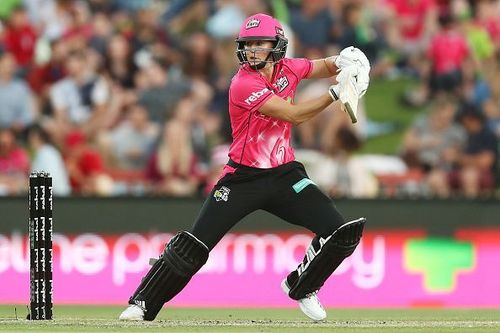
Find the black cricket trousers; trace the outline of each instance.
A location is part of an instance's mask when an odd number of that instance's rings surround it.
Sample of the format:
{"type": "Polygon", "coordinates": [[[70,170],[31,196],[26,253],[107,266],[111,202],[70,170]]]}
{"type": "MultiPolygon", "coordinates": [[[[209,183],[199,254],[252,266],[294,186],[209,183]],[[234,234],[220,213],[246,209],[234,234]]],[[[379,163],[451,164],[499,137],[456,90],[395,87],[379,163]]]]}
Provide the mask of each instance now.
{"type": "Polygon", "coordinates": [[[331,234],[345,222],[344,217],[339,213],[331,199],[322,192],[318,188],[308,177],[303,165],[297,161],[293,161],[274,168],[266,169],[258,169],[240,165],[230,160],[227,164],[237,169],[234,173],[226,174],[214,187],[205,201],[199,214],[190,232],[212,250],[225,234],[243,218],[247,215],[259,209],[264,210],[292,224],[301,226],[324,238],[331,234]]]}

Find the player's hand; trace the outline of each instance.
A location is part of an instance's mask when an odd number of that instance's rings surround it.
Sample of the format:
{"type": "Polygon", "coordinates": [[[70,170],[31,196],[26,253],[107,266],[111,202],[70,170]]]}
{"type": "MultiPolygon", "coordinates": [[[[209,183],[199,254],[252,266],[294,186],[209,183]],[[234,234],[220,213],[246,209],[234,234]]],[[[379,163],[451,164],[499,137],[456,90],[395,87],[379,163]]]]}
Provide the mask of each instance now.
{"type": "Polygon", "coordinates": [[[357,88],[356,82],[356,78],[359,72],[356,66],[349,66],[340,71],[336,77],[336,81],[339,83],[329,87],[329,93],[334,101],[341,99],[341,95],[345,95],[346,86],[351,85],[354,89],[354,97],[359,98],[359,94],[357,88]]]}
{"type": "Polygon", "coordinates": [[[369,61],[365,54],[359,49],[352,46],[344,48],[340,53],[335,59],[335,65],[341,70],[354,64],[356,67],[367,67],[369,72],[370,65],[369,61]]]}

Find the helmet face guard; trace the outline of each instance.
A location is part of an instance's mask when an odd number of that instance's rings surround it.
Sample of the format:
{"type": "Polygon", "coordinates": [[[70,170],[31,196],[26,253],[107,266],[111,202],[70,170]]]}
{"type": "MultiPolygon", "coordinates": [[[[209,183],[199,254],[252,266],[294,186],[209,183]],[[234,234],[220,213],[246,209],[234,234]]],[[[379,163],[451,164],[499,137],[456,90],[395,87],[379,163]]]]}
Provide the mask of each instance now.
{"type": "Polygon", "coordinates": [[[254,69],[260,69],[264,67],[268,63],[275,63],[284,58],[288,44],[288,40],[284,37],[278,35],[274,38],[264,37],[245,37],[236,39],[237,47],[236,53],[239,61],[240,65],[248,64],[254,69]],[[274,44],[273,48],[245,48],[246,41],[253,41],[255,40],[272,41],[274,44]],[[265,60],[255,61],[248,60],[247,54],[253,54],[254,59],[257,52],[258,52],[269,52],[268,56],[265,60]]]}

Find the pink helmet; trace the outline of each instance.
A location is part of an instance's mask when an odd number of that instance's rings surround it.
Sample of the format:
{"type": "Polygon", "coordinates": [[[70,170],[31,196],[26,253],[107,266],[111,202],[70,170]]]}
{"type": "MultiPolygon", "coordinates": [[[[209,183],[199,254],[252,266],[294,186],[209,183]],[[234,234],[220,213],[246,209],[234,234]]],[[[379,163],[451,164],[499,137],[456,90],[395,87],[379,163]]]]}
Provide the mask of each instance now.
{"type": "Polygon", "coordinates": [[[288,40],[285,38],[283,29],[279,21],[271,16],[261,13],[250,16],[246,19],[240,29],[238,37],[236,40],[237,46],[237,50],[236,52],[241,65],[249,62],[245,53],[253,49],[245,49],[245,42],[253,40],[265,40],[274,42],[273,48],[269,49],[271,60],[267,60],[264,62],[271,62],[275,63],[284,58],[288,44],[288,40]]]}

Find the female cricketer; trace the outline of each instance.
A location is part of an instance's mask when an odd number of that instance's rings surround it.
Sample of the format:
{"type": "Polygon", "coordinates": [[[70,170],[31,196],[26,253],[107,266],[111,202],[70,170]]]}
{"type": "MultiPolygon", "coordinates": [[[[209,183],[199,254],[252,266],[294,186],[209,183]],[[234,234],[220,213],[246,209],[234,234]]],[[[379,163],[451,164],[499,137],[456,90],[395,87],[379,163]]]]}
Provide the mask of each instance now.
{"type": "Polygon", "coordinates": [[[303,260],[281,283],[281,288],[290,298],[297,300],[302,311],[312,320],[322,320],[326,318],[326,313],[318,299],[317,292],[345,258],[351,255],[360,241],[366,220],[362,218],[346,222],[329,197],[320,191],[307,174],[303,165],[294,159],[294,150],[291,145],[291,128],[314,117],[333,102],[340,100],[344,109],[355,123],[357,102],[368,88],[370,66],[366,57],[359,49],[352,47],[344,49],[339,55],[317,60],[285,58],[288,41],[279,22],[269,15],[257,14],[247,18],[243,24],[236,40],[237,47],[236,54],[240,63],[239,70],[232,80],[229,93],[229,108],[233,140],[229,153],[229,160],[223,171],[219,180],[206,200],[191,230],[179,232],[168,244],[129,300],[129,307],[121,313],[120,320],[153,320],[164,305],[184,288],[192,277],[207,261],[209,253],[228,231],[245,216],[259,209],[267,211],[290,223],[304,227],[316,234],[303,260]],[[297,104],[292,103],[298,83],[304,79],[334,77],[338,82],[317,99],[297,104]]]}

